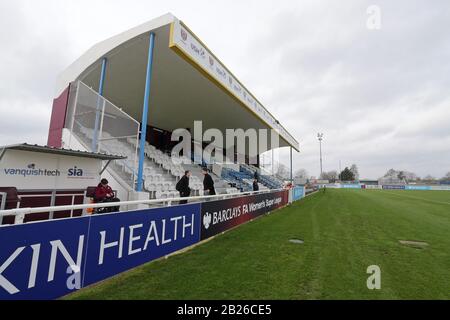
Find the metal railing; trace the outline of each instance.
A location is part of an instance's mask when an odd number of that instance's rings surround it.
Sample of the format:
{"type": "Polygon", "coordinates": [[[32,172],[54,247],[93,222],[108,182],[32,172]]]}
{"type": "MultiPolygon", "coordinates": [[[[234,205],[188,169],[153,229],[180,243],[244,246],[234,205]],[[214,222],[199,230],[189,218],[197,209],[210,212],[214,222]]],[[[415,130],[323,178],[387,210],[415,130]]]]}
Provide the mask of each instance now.
{"type": "MultiPolygon", "coordinates": [[[[73,211],[79,210],[92,209],[129,206],[148,205],[150,210],[151,205],[163,204],[169,207],[175,202],[184,201],[188,201],[190,204],[216,200],[221,200],[253,195],[272,193],[286,190],[284,189],[279,189],[275,190],[269,190],[246,192],[235,194],[225,194],[209,196],[188,197],[182,198],[183,197],[166,199],[146,200],[128,201],[120,202],[104,203],[88,204],[78,205],[56,206],[33,208],[21,208],[6,210],[0,210],[0,218],[7,216],[15,216],[15,220],[14,224],[20,224],[24,223],[25,216],[29,214],[48,212],[73,211]]],[[[109,213],[113,215],[118,213],[109,213]]],[[[128,211],[134,211],[133,209],[128,211]]],[[[83,215],[87,215],[84,212],[83,215]]]]}
{"type": "Polygon", "coordinates": [[[6,203],[7,193],[3,192],[0,192],[1,201],[0,204],[0,210],[4,210],[5,208],[6,203]]]}
{"type": "MultiPolygon", "coordinates": [[[[67,197],[65,198],[71,197],[71,201],[72,205],[74,205],[76,197],[85,197],[85,193],[79,192],[81,193],[63,193],[59,194],[55,192],[57,191],[52,191],[51,193],[47,194],[22,194],[19,196],[21,200],[25,198],[50,198],[51,207],[58,207],[54,205],[56,203],[56,199],[59,197],[67,197]]],[[[20,200],[17,204],[17,209],[21,208],[20,207],[20,200]]],[[[54,212],[50,210],[50,217],[52,217],[54,212]]],[[[75,210],[71,210],[71,218],[73,215],[73,211],[75,210]]]]}

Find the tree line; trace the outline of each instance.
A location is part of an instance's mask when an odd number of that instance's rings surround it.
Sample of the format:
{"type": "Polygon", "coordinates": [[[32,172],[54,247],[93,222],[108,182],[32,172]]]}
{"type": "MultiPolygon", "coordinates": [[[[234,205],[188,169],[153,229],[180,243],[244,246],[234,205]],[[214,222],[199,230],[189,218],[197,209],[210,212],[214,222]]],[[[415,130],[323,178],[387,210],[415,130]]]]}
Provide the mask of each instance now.
{"type": "MultiPolygon", "coordinates": [[[[390,169],[382,176],[376,180],[386,180],[394,182],[403,182],[407,183],[412,182],[423,182],[444,181],[448,181],[450,184],[450,172],[440,178],[436,178],[430,175],[428,175],[421,177],[414,173],[406,170],[400,170],[390,169]]],[[[346,167],[340,173],[336,170],[327,171],[322,173],[319,178],[321,180],[327,180],[332,183],[338,181],[360,181],[360,176],[358,167],[356,164],[352,164],[350,167],[346,167]]],[[[311,176],[309,175],[308,171],[302,168],[297,170],[294,174],[294,178],[297,179],[310,180],[311,176]]]]}

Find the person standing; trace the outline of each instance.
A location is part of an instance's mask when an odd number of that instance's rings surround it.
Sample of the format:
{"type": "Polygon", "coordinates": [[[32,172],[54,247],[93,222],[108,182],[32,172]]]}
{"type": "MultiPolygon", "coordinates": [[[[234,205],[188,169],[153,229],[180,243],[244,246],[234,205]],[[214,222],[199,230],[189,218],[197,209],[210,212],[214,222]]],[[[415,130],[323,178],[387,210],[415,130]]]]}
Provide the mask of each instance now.
{"type": "Polygon", "coordinates": [[[207,168],[203,168],[202,171],[202,172],[204,176],[203,186],[204,186],[205,195],[210,196],[216,195],[215,187],[214,186],[214,182],[212,178],[209,174],[207,168]]]}
{"type": "MultiPolygon", "coordinates": [[[[191,175],[190,171],[186,171],[184,176],[180,179],[176,186],[176,190],[180,193],[180,197],[185,198],[189,197],[191,193],[191,190],[189,186],[189,179],[191,175]]],[[[178,203],[180,204],[187,204],[188,202],[187,200],[183,200],[178,203]]]]}
{"type": "Polygon", "coordinates": [[[257,179],[254,179],[253,184],[253,191],[255,192],[259,191],[259,184],[257,179]]]}

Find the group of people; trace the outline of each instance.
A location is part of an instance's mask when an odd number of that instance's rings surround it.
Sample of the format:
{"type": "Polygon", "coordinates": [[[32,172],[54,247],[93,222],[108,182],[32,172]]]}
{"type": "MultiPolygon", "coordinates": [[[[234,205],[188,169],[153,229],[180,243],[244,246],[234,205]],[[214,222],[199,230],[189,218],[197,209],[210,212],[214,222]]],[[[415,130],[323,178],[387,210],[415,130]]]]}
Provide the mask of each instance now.
{"type": "MultiPolygon", "coordinates": [[[[191,193],[191,189],[189,186],[189,180],[191,176],[191,171],[186,171],[184,175],[178,182],[176,186],[176,190],[180,193],[180,197],[185,198],[190,197],[191,193]]],[[[204,176],[203,184],[204,194],[206,196],[212,196],[216,195],[215,187],[214,185],[214,181],[211,176],[208,172],[207,168],[202,168],[202,172],[204,176]]],[[[181,200],[179,204],[185,204],[189,201],[185,200],[181,200]]]]}
{"type": "MultiPolygon", "coordinates": [[[[180,197],[184,198],[188,198],[191,194],[191,190],[189,186],[189,180],[191,176],[191,171],[186,171],[183,177],[179,181],[176,186],[176,190],[180,193],[180,197]]],[[[214,181],[211,176],[208,172],[207,168],[202,168],[202,172],[204,176],[203,184],[204,190],[204,196],[211,196],[216,195],[216,193],[214,185],[214,181]]],[[[253,183],[253,191],[259,191],[259,182],[258,177],[256,172],[253,183]]],[[[186,200],[182,200],[179,204],[185,204],[189,202],[186,200]]]]}
{"type": "MultiPolygon", "coordinates": [[[[94,194],[94,203],[107,203],[120,202],[111,188],[107,179],[102,179],[100,183],[96,188],[94,194]]],[[[184,175],[178,182],[176,186],[176,190],[180,193],[180,198],[186,198],[190,197],[191,193],[191,189],[189,186],[189,180],[191,176],[191,171],[186,171],[184,175]]],[[[206,196],[212,196],[216,195],[214,180],[208,172],[207,168],[203,168],[202,172],[204,176],[203,184],[204,194],[206,196]]],[[[107,213],[116,212],[120,209],[117,205],[112,207],[96,209],[95,213],[107,213]]],[[[259,191],[259,187],[258,178],[255,173],[253,184],[253,191],[259,191]]],[[[179,204],[187,204],[189,200],[182,200],[179,204]]]]}

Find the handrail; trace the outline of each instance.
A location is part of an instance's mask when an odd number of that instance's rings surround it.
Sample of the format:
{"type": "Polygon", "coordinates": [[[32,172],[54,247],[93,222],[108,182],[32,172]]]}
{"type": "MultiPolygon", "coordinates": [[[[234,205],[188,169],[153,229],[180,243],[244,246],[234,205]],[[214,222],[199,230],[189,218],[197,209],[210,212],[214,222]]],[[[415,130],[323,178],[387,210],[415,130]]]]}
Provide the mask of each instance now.
{"type": "Polygon", "coordinates": [[[0,210],[0,217],[7,216],[13,216],[30,214],[35,213],[39,213],[52,211],[55,212],[73,210],[80,210],[94,208],[104,208],[121,206],[144,205],[149,205],[161,203],[169,203],[169,207],[172,202],[183,201],[196,201],[196,203],[201,200],[205,200],[217,198],[231,198],[257,194],[271,193],[286,190],[284,189],[277,189],[275,190],[269,190],[246,192],[235,194],[225,194],[209,196],[202,196],[183,198],[174,198],[150,200],[144,200],[130,201],[106,203],[102,203],[78,205],[56,206],[50,207],[28,208],[24,208],[5,210],[0,210]]]}
{"type": "Polygon", "coordinates": [[[1,199],[0,206],[0,210],[3,210],[6,204],[7,193],[5,192],[0,192],[1,199]]]}

